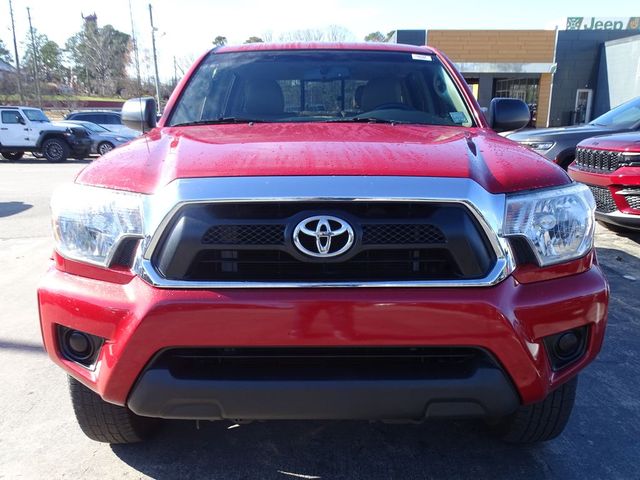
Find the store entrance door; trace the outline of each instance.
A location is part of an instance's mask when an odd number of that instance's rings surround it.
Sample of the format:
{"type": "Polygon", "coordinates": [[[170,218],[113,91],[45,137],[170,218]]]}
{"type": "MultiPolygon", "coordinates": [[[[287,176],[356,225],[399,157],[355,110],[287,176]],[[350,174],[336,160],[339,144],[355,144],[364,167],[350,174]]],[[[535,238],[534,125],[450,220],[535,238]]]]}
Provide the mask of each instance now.
{"type": "Polygon", "coordinates": [[[574,117],[574,124],[579,124],[588,123],[591,119],[592,99],[593,93],[593,89],[577,89],[576,95],[574,117]]]}

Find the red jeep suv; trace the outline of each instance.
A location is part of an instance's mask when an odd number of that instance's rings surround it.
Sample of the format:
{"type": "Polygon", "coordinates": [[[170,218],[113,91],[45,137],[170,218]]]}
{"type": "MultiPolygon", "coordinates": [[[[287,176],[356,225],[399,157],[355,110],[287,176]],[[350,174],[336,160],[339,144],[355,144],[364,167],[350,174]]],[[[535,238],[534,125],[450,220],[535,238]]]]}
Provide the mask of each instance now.
{"type": "Polygon", "coordinates": [[[596,202],[596,218],[606,226],[614,230],[640,230],[640,133],[627,133],[588,138],[577,145],[575,162],[570,166],[569,171],[570,176],[577,181],[587,184],[592,191],[596,202]]]}
{"type": "Polygon", "coordinates": [[[485,118],[460,74],[444,55],[431,48],[389,44],[257,44],[214,49],[199,59],[176,89],[157,127],[152,98],[130,99],[123,109],[123,121],[149,133],[92,163],[51,199],[56,252],[38,291],[43,339],[49,356],[69,374],[71,397],[80,428],[94,440],[116,443],[140,441],[163,419],[221,420],[342,419],[417,421],[435,417],[483,417],[508,441],[522,443],[552,439],[564,429],[573,406],[578,374],[599,352],[606,325],[608,286],[593,254],[594,200],[587,186],[572,182],[564,171],[533,152],[494,133],[520,128],[530,120],[527,105],[516,99],[494,99],[485,118]]]}

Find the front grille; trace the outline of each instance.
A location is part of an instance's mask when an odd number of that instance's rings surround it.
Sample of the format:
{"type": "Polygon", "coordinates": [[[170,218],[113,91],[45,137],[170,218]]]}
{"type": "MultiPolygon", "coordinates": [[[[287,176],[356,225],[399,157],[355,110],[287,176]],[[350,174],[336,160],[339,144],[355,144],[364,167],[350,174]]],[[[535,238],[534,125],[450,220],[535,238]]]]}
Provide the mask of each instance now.
{"type": "Polygon", "coordinates": [[[461,347],[388,347],[320,348],[316,347],[294,348],[191,348],[166,350],[152,362],[150,368],[168,369],[174,378],[217,380],[351,380],[417,378],[464,378],[470,376],[479,365],[494,364],[492,358],[480,349],[461,347]]]}
{"type": "Polygon", "coordinates": [[[596,202],[596,211],[603,213],[611,213],[617,210],[613,197],[609,189],[604,187],[589,185],[589,187],[592,192],[596,202]]]}
{"type": "Polygon", "coordinates": [[[446,240],[443,233],[438,227],[428,224],[375,224],[373,225],[363,225],[363,244],[379,244],[383,245],[390,244],[444,244],[446,240]]]}
{"type": "MultiPolygon", "coordinates": [[[[427,224],[363,224],[362,229],[362,243],[368,245],[429,244],[437,244],[446,242],[444,235],[440,229],[435,226],[427,224]]],[[[256,224],[242,225],[233,225],[218,225],[210,227],[202,238],[202,243],[208,245],[218,244],[225,245],[285,245],[285,225],[256,224]]]]}
{"type": "Polygon", "coordinates": [[[189,280],[204,281],[214,278],[220,281],[242,281],[248,279],[255,281],[269,281],[278,280],[296,282],[315,281],[319,279],[330,281],[341,281],[345,280],[355,282],[379,281],[428,280],[453,280],[462,276],[460,269],[447,249],[426,249],[390,250],[367,250],[344,262],[302,262],[286,252],[275,250],[210,250],[201,252],[192,264],[186,275],[189,280]]]}
{"type": "Polygon", "coordinates": [[[579,168],[585,170],[593,171],[608,172],[616,170],[620,167],[621,155],[619,152],[581,148],[576,149],[575,165],[579,168]]]}
{"type": "MultiPolygon", "coordinates": [[[[479,279],[486,277],[496,261],[496,257],[482,229],[466,207],[460,204],[416,202],[304,202],[283,202],[228,204],[196,204],[183,207],[169,225],[151,260],[161,275],[170,280],[209,282],[346,282],[425,281],[479,279]],[[348,222],[354,230],[354,246],[346,252],[331,258],[308,257],[294,244],[293,233],[299,222],[317,215],[335,216],[348,222]]],[[[307,237],[303,247],[315,246],[315,240],[309,243],[307,237]]]]}
{"type": "Polygon", "coordinates": [[[285,225],[256,224],[251,225],[218,225],[210,227],[201,240],[203,244],[242,245],[279,245],[284,244],[284,239],[285,225]]]}

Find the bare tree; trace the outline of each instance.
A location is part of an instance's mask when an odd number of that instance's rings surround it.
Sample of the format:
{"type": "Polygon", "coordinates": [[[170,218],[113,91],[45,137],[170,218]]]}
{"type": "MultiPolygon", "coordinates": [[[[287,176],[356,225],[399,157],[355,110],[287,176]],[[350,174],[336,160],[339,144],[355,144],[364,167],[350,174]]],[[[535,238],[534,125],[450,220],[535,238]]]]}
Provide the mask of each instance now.
{"type": "Polygon", "coordinates": [[[292,31],[285,32],[280,35],[280,41],[288,42],[303,41],[301,42],[324,41],[324,31],[319,29],[300,29],[292,31]]]}
{"type": "Polygon", "coordinates": [[[325,30],[325,41],[334,42],[343,42],[347,41],[354,40],[354,35],[346,28],[342,26],[338,25],[329,25],[325,30]]]}
{"type": "Polygon", "coordinates": [[[353,40],[354,38],[353,34],[345,27],[338,25],[331,25],[323,29],[302,29],[285,32],[280,35],[280,41],[284,41],[293,42],[297,41],[308,42],[340,42],[353,40]]]}

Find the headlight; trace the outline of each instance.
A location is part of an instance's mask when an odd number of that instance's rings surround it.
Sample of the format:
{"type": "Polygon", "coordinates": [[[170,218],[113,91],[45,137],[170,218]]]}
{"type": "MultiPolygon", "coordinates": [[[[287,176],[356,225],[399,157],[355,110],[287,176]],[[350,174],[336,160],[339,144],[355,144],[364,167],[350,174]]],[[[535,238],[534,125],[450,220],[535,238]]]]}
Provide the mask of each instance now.
{"type": "Polygon", "coordinates": [[[108,266],[120,243],[124,238],[143,237],[142,195],[100,188],[73,184],[62,187],[54,193],[51,203],[53,228],[57,251],[64,257],[102,266],[108,266]]]}
{"type": "Polygon", "coordinates": [[[620,166],[633,166],[635,167],[640,166],[640,153],[632,152],[625,152],[621,154],[622,157],[620,161],[620,166]]]}
{"type": "Polygon", "coordinates": [[[526,142],[521,142],[521,144],[525,146],[534,150],[543,151],[545,151],[550,149],[556,144],[553,142],[532,142],[528,141],[526,142]]]}
{"type": "Polygon", "coordinates": [[[522,236],[527,239],[541,266],[546,266],[571,260],[584,256],[593,246],[595,203],[591,192],[587,186],[580,184],[575,184],[571,186],[524,194],[518,194],[507,196],[503,236],[522,236]]]}

